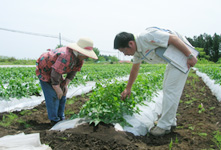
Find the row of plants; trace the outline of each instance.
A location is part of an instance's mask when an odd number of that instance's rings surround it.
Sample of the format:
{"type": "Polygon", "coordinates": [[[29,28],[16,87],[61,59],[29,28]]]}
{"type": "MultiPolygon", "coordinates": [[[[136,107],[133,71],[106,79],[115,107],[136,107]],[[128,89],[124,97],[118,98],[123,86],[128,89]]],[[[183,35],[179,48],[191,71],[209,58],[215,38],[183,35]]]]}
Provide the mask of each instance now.
{"type": "Polygon", "coordinates": [[[139,113],[140,112],[139,108],[137,104],[141,105],[145,105],[144,102],[147,101],[151,101],[153,96],[156,95],[158,90],[162,88],[163,74],[165,70],[164,66],[157,69],[153,70],[149,73],[142,73],[137,77],[136,81],[133,86],[131,96],[123,101],[121,99],[121,93],[126,87],[127,81],[119,81],[115,80],[114,82],[107,81],[103,82],[97,82],[95,87],[89,97],[90,100],[85,103],[81,109],[78,115],[73,115],[72,118],[79,117],[87,118],[91,120],[90,123],[94,123],[96,126],[100,122],[104,122],[105,124],[114,123],[118,123],[122,126],[132,126],[124,119],[124,115],[131,115],[135,113],[139,113]]]}
{"type": "MultiPolygon", "coordinates": [[[[0,98],[8,99],[11,98],[15,98],[19,99],[23,97],[29,97],[33,95],[40,95],[41,91],[41,88],[37,77],[35,73],[35,67],[14,67],[10,68],[0,68],[0,98]]],[[[96,64],[85,64],[82,68],[82,70],[76,74],[76,77],[71,81],[70,86],[77,86],[81,84],[85,84],[88,81],[97,81],[95,82],[105,79],[111,79],[117,77],[121,77],[129,74],[132,66],[131,64],[110,64],[106,65],[96,64]]],[[[140,71],[141,72],[147,72],[159,68],[153,65],[142,65],[140,71]]]]}
{"type": "Polygon", "coordinates": [[[211,79],[215,80],[215,84],[216,83],[220,85],[221,85],[221,65],[219,64],[200,64],[202,65],[197,65],[196,68],[198,68],[199,71],[204,73],[208,75],[211,79]]]}

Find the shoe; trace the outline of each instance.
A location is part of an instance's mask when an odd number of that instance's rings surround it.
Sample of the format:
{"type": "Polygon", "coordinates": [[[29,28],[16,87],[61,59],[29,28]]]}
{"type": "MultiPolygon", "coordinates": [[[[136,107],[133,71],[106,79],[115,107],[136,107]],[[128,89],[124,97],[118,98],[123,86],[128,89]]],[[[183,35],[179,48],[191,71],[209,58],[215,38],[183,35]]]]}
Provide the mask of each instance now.
{"type": "Polygon", "coordinates": [[[60,121],[53,121],[52,119],[50,125],[53,126],[60,121]]]}
{"type": "Polygon", "coordinates": [[[151,128],[150,134],[154,135],[155,136],[162,136],[166,134],[170,133],[170,130],[166,130],[158,127],[157,125],[156,128],[155,126],[152,130],[151,128]]]}
{"type": "Polygon", "coordinates": [[[171,126],[171,131],[173,132],[176,128],[176,126],[171,126]]]}

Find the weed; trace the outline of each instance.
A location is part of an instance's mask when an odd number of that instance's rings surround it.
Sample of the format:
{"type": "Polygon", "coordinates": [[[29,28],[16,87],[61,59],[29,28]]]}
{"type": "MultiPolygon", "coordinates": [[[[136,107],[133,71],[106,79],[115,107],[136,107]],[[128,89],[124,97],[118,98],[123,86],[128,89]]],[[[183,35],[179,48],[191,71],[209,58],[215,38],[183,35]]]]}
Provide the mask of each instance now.
{"type": "Polygon", "coordinates": [[[178,138],[177,137],[176,135],[175,143],[178,144],[179,142],[178,138]]]}
{"type": "Polygon", "coordinates": [[[65,137],[58,137],[58,138],[63,140],[67,140],[67,138],[65,137]]]}
{"type": "Polygon", "coordinates": [[[199,109],[198,113],[201,113],[205,111],[205,109],[202,103],[199,105],[198,104],[198,109],[199,109]]]}
{"type": "Polygon", "coordinates": [[[202,137],[206,137],[207,135],[207,133],[198,133],[198,135],[202,137]]]}
{"type": "Polygon", "coordinates": [[[217,146],[220,150],[221,148],[221,132],[217,131],[215,131],[214,134],[214,138],[212,140],[217,146]]]}
{"type": "Polygon", "coordinates": [[[171,137],[171,141],[169,145],[169,150],[172,150],[173,142],[172,138],[171,137]]]}
{"type": "Polygon", "coordinates": [[[14,124],[14,121],[19,117],[17,115],[13,113],[9,113],[9,114],[3,116],[1,123],[0,121],[0,126],[7,127],[11,125],[13,122],[14,124]]]}
{"type": "Polygon", "coordinates": [[[191,130],[194,130],[196,128],[192,126],[187,127],[191,130]]]}
{"type": "Polygon", "coordinates": [[[210,107],[209,110],[211,110],[215,109],[215,107],[210,107]]]}
{"type": "Polygon", "coordinates": [[[3,116],[1,123],[0,121],[0,126],[7,127],[11,126],[11,125],[16,123],[23,124],[24,127],[27,128],[31,126],[32,125],[27,124],[24,120],[20,119],[19,118],[16,114],[12,113],[10,113],[8,114],[3,116]]]}

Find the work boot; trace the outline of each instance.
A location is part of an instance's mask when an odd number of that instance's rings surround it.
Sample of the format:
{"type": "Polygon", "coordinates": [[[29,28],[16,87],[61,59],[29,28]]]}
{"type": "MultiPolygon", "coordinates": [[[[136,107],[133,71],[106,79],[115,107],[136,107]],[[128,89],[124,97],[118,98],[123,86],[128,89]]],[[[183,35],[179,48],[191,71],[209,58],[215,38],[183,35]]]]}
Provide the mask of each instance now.
{"type": "Polygon", "coordinates": [[[155,126],[152,130],[151,128],[150,134],[154,135],[155,136],[162,136],[166,134],[170,133],[170,130],[166,130],[158,127],[157,125],[156,128],[155,126]]]}

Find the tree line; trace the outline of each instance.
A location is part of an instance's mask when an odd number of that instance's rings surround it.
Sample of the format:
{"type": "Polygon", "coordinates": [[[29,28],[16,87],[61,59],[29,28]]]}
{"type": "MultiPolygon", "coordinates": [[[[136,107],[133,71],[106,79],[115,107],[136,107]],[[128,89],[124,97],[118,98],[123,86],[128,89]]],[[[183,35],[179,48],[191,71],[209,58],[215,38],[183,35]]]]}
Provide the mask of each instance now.
{"type": "Polygon", "coordinates": [[[199,59],[205,59],[216,63],[217,62],[221,63],[221,35],[216,34],[216,33],[212,36],[205,33],[203,34],[198,35],[200,36],[195,36],[192,38],[187,37],[188,41],[200,52],[199,57],[199,59]]]}

